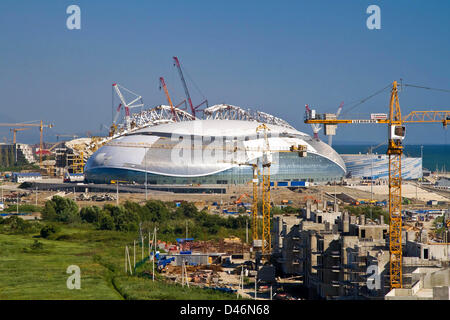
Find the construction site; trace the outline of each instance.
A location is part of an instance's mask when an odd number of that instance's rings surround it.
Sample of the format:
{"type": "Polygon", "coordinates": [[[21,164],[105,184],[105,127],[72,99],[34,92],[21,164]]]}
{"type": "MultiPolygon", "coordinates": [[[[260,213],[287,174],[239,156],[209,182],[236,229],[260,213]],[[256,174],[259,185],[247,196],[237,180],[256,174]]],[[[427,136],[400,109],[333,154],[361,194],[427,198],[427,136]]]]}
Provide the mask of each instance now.
{"type": "MultiPolygon", "coordinates": [[[[390,103],[387,113],[373,113],[363,119],[342,118],[342,103],[336,113],[320,113],[306,104],[304,123],[312,125],[313,136],[298,131],[286,121],[267,113],[225,104],[209,106],[207,98],[196,106],[192,101],[179,59],[172,58],[185,92],[185,99],[175,105],[163,76],[158,80],[168,104],[147,108],[141,96],[117,83],[113,84],[115,115],[107,136],[80,137],[75,134],[57,135],[57,142],[43,142],[43,132],[58,126],[41,120],[36,123],[0,123],[1,127],[9,127],[13,136],[12,143],[0,144],[0,158],[3,167],[23,169],[2,172],[1,208],[17,206],[16,212],[1,213],[3,217],[17,215],[25,219],[40,220],[40,213],[19,213],[19,204],[42,206],[55,195],[71,199],[81,208],[97,203],[120,205],[128,201],[144,204],[150,199],[174,203],[191,202],[200,210],[222,217],[250,217],[245,238],[232,237],[217,241],[203,241],[187,237],[164,242],[156,239],[156,229],[152,239],[148,238],[149,254],[138,263],[153,263],[159,273],[171,281],[194,286],[204,286],[238,294],[248,299],[373,299],[378,300],[413,299],[450,300],[449,232],[450,174],[439,172],[423,175],[422,158],[405,158],[402,142],[405,137],[405,125],[412,123],[447,125],[450,121],[450,111],[413,111],[405,115],[401,113],[397,80],[387,87],[386,100],[390,103]],[[375,125],[381,124],[388,128],[387,155],[363,158],[352,155],[339,155],[331,146],[338,126],[350,124],[375,125]],[[20,131],[39,128],[39,146],[17,143],[20,131]],[[329,143],[322,142],[317,133],[322,129],[329,143]],[[180,152],[189,151],[189,158],[176,157],[180,152]]],[[[125,269],[131,273],[137,266],[135,252],[133,268],[126,255],[125,269]]]]}

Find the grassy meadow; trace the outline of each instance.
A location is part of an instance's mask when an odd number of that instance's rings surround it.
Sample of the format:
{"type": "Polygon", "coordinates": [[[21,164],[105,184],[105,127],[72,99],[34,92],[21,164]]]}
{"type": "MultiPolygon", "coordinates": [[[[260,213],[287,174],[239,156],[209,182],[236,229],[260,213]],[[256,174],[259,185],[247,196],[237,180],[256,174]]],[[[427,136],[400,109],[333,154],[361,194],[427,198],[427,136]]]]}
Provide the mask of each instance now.
{"type": "MultiPolygon", "coordinates": [[[[123,299],[232,299],[236,296],[214,291],[197,288],[184,288],[179,285],[166,282],[160,276],[154,283],[151,279],[135,276],[126,276],[124,270],[124,248],[126,244],[131,245],[137,233],[97,230],[92,225],[84,224],[73,226],[60,224],[60,231],[49,239],[40,238],[39,233],[21,234],[0,234],[0,300],[12,299],[39,300],[55,299],[70,300],[85,299],[89,300],[102,299],[112,300],[123,299]],[[66,285],[67,278],[71,275],[66,273],[66,268],[71,265],[78,265],[81,270],[81,290],[69,290],[66,285]],[[36,245],[35,241],[41,244],[36,245]]],[[[140,268],[151,270],[151,264],[147,265],[140,268]]]]}

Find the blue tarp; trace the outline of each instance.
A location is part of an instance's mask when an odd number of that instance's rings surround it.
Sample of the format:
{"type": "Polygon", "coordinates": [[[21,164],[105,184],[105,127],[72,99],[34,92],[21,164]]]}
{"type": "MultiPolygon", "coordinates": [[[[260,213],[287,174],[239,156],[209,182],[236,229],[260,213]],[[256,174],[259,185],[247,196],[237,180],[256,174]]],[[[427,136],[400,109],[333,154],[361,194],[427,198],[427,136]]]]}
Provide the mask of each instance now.
{"type": "Polygon", "coordinates": [[[194,241],[194,238],[176,238],[176,240],[178,243],[182,242],[180,243],[184,242],[189,241],[194,241]]]}
{"type": "Polygon", "coordinates": [[[306,186],[306,182],[304,181],[291,181],[291,186],[306,186]]]}

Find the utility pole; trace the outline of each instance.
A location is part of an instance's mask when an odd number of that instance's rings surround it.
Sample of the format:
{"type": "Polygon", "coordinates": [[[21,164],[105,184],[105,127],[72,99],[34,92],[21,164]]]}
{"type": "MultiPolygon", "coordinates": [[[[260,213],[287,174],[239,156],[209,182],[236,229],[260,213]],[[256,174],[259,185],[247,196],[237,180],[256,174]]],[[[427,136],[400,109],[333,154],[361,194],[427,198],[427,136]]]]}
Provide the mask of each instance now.
{"type": "Polygon", "coordinates": [[[117,185],[116,188],[117,186],[116,195],[116,205],[119,206],[119,182],[120,181],[116,180],[117,185]]]}
{"type": "Polygon", "coordinates": [[[147,191],[147,164],[146,160],[147,148],[145,148],[144,160],[145,168],[145,198],[146,202],[148,198],[147,191]]]}
{"type": "Polygon", "coordinates": [[[18,214],[19,212],[19,195],[17,192],[17,197],[16,206],[17,204],[16,210],[18,214]]]}
{"type": "Polygon", "coordinates": [[[141,260],[145,259],[144,258],[144,237],[141,232],[141,260]]]}
{"type": "Polygon", "coordinates": [[[148,256],[149,262],[150,260],[152,249],[150,246],[150,230],[148,233],[148,256]]]}
{"type": "Polygon", "coordinates": [[[153,238],[155,240],[152,240],[153,256],[153,268],[152,277],[152,281],[154,281],[155,277],[155,262],[156,240],[156,234],[157,230],[155,225],[154,229],[153,238]]]}
{"type": "MultiPolygon", "coordinates": [[[[38,199],[38,189],[36,185],[35,192],[35,204],[37,207],[38,199]]],[[[2,197],[3,199],[3,196],[2,197]]]]}

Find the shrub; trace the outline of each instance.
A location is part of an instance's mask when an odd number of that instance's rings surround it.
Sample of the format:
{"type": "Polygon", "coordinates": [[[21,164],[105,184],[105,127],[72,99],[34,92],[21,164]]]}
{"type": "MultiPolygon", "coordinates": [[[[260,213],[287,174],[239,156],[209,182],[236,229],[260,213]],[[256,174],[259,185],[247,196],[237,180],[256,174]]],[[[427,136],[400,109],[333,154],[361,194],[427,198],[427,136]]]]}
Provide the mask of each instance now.
{"type": "MultiPolygon", "coordinates": [[[[42,211],[42,207],[37,206],[30,204],[21,204],[23,205],[19,205],[19,212],[40,212],[42,211]]],[[[3,211],[8,212],[16,212],[17,208],[17,206],[15,205],[11,205],[3,211]]]]}
{"type": "Polygon", "coordinates": [[[43,244],[37,240],[35,239],[33,244],[30,245],[32,246],[30,246],[32,250],[42,250],[43,248],[43,244]]]}
{"type": "Polygon", "coordinates": [[[43,238],[47,238],[51,236],[52,234],[56,234],[59,230],[60,229],[53,225],[45,225],[40,231],[40,236],[43,238]]]}
{"type": "Polygon", "coordinates": [[[2,227],[2,231],[5,233],[18,234],[22,234],[35,232],[37,231],[36,226],[40,225],[38,223],[26,221],[21,218],[17,216],[11,216],[5,219],[0,219],[2,227]]]}

